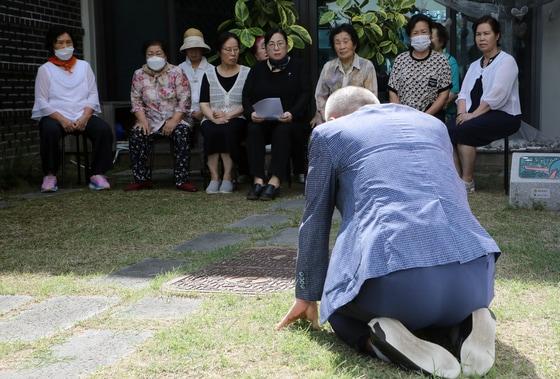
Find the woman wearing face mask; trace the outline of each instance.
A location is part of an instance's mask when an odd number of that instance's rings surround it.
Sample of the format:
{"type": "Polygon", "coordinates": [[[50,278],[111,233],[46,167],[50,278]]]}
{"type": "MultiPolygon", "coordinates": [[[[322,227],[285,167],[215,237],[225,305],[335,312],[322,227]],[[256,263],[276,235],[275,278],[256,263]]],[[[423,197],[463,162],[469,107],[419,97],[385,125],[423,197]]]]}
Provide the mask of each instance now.
{"type": "MultiPolygon", "coordinates": [[[[273,200],[278,195],[281,182],[287,172],[290,155],[292,134],[299,135],[298,140],[303,140],[302,135],[307,124],[305,119],[309,97],[309,89],[307,85],[307,81],[303,76],[301,63],[288,55],[288,45],[286,33],[280,29],[273,29],[265,34],[265,44],[267,48],[268,60],[259,62],[251,68],[243,90],[243,106],[245,117],[249,120],[247,135],[247,148],[249,161],[250,173],[254,177],[253,184],[247,196],[247,200],[273,200]],[[280,98],[284,113],[276,120],[266,120],[255,112],[253,105],[257,102],[267,98],[280,98]],[[269,140],[272,146],[272,155],[268,181],[265,175],[265,146],[269,140]]],[[[295,146],[294,150],[301,151],[299,161],[303,162],[303,147],[295,146]]]]}
{"type": "Polygon", "coordinates": [[[70,30],[62,26],[56,26],[51,28],[47,34],[46,47],[49,51],[50,55],[48,62],[39,67],[35,84],[35,101],[32,112],[32,119],[39,120],[40,140],[40,152],[44,176],[41,188],[41,192],[53,192],[58,190],[56,175],[60,164],[59,141],[64,135],[71,133],[85,133],[92,142],[93,146],[93,157],[89,187],[94,190],[109,190],[110,186],[104,174],[112,167],[112,150],[113,136],[110,126],[93,114],[101,112],[96,82],[92,69],[88,63],[75,57],[73,44],[74,39],[70,30]]]}
{"type": "Polygon", "coordinates": [[[250,68],[238,64],[240,45],[238,37],[234,33],[224,32],[218,38],[217,48],[221,63],[212,70],[204,75],[201,88],[200,99],[200,106],[205,118],[201,125],[204,141],[204,147],[211,176],[211,180],[205,191],[210,194],[221,193],[231,193],[233,189],[232,176],[233,162],[239,162],[239,148],[246,122],[243,117],[242,96],[243,87],[250,68]],[[223,177],[219,175],[219,162],[221,158],[223,165],[223,177]]]}
{"type": "Polygon", "coordinates": [[[150,41],[144,45],[143,51],[147,63],[134,72],[131,89],[131,110],[136,118],[136,123],[130,134],[129,143],[131,165],[134,181],[126,187],[124,191],[133,191],[152,188],[151,171],[147,167],[147,161],[153,146],[154,136],[160,135],[172,138],[174,149],[174,172],[176,188],[183,191],[196,192],[197,188],[189,180],[190,147],[191,141],[191,127],[185,120],[185,116],[189,110],[191,101],[189,82],[187,78],[179,67],[167,63],[167,51],[162,41],[150,41]]]}
{"type": "Polygon", "coordinates": [[[410,51],[402,53],[395,60],[388,84],[390,102],[404,104],[434,116],[445,122],[445,115],[444,108],[446,104],[451,86],[451,71],[447,59],[441,54],[431,49],[431,36],[432,22],[430,18],[421,14],[417,14],[410,19],[406,28],[407,33],[410,38],[411,46],[410,51]]]}
{"type": "Polygon", "coordinates": [[[359,47],[359,39],[357,33],[351,24],[343,24],[334,28],[330,34],[330,44],[337,57],[324,65],[317,84],[315,94],[317,112],[311,123],[312,127],[325,122],[324,115],[325,105],[328,98],[332,93],[340,88],[350,85],[366,88],[372,92],[377,96],[378,93],[376,71],[371,61],[360,57],[356,52],[359,47]]]}
{"type": "Polygon", "coordinates": [[[468,193],[475,192],[475,185],[473,180],[477,146],[483,146],[514,133],[520,128],[521,120],[521,111],[519,95],[518,74],[518,67],[514,58],[500,49],[499,41],[501,36],[500,23],[490,15],[479,18],[473,25],[473,32],[476,45],[481,52],[483,56],[471,64],[465,76],[457,101],[457,119],[448,123],[448,129],[451,140],[455,147],[454,156],[457,169],[459,174],[463,180],[468,193]]]}

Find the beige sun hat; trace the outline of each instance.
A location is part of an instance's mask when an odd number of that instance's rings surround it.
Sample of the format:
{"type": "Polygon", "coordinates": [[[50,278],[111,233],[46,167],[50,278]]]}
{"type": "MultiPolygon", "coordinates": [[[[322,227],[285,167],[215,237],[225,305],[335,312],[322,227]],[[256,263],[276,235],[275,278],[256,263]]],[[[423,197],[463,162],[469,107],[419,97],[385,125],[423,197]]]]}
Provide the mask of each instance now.
{"type": "Polygon", "coordinates": [[[209,46],[204,42],[203,34],[198,29],[194,28],[190,28],[185,31],[184,36],[184,44],[180,47],[180,51],[192,48],[201,48],[207,51],[211,50],[209,46]]]}

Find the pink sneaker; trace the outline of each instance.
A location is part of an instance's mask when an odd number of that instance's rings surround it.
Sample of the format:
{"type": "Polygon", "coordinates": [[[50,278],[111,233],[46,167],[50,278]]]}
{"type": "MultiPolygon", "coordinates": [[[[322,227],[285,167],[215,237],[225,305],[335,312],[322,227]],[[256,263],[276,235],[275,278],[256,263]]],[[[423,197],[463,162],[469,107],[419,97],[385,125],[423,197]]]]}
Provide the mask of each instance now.
{"type": "Polygon", "coordinates": [[[89,188],[93,190],[99,191],[100,190],[106,190],[110,189],[110,185],[105,176],[103,175],[94,175],[90,177],[90,179],[89,188]]]}
{"type": "Polygon", "coordinates": [[[41,192],[45,193],[52,192],[56,192],[58,189],[56,176],[52,175],[46,175],[48,176],[44,176],[43,181],[41,187],[41,192]]]}

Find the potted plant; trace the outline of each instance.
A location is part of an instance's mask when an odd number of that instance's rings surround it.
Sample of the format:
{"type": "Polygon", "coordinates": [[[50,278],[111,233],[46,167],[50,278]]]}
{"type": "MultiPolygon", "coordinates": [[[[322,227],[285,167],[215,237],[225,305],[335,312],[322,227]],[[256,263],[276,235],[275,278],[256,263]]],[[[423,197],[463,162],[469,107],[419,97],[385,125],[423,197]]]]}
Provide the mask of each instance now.
{"type": "Polygon", "coordinates": [[[249,50],[254,44],[256,36],[263,36],[266,30],[274,28],[280,28],[285,31],[288,37],[288,48],[289,52],[292,48],[303,49],[306,45],[311,45],[312,41],[309,32],[302,26],[297,24],[298,16],[297,12],[292,1],[284,0],[236,0],[234,17],[223,22],[218,28],[219,31],[228,30],[239,37],[241,44],[240,63],[250,66],[257,62],[249,50]]]}

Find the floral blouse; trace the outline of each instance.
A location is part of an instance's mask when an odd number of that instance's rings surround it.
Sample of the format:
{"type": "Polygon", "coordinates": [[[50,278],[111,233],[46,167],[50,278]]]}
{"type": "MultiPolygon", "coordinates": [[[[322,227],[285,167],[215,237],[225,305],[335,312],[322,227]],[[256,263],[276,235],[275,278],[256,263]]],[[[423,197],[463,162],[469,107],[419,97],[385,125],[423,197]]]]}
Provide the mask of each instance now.
{"type": "Polygon", "coordinates": [[[186,114],[182,123],[188,123],[188,111],[191,105],[191,93],[189,83],[187,78],[179,67],[168,64],[161,71],[157,72],[152,71],[146,65],[134,72],[131,89],[131,112],[144,111],[152,133],[156,132],[162,127],[166,120],[172,117],[175,112],[181,112],[186,114]]]}

